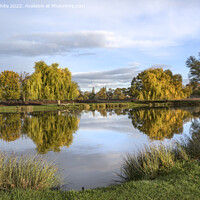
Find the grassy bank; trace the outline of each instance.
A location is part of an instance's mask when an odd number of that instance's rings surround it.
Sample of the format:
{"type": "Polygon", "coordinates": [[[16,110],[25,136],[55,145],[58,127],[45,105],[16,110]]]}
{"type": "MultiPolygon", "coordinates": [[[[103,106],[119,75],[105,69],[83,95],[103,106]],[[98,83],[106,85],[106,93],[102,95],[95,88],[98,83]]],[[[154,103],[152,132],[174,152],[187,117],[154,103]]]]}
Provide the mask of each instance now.
{"type": "Polygon", "coordinates": [[[57,105],[51,104],[52,105],[31,106],[32,105],[26,106],[1,106],[0,109],[0,113],[8,113],[23,112],[27,112],[42,111],[55,111],[59,109],[57,105]]]}
{"type": "Polygon", "coordinates": [[[103,188],[86,190],[82,192],[72,191],[67,192],[46,190],[41,191],[33,190],[21,190],[17,189],[10,191],[0,191],[0,199],[5,200],[44,200],[54,199],[55,200],[117,200],[146,199],[159,199],[165,200],[174,199],[178,200],[189,199],[197,200],[200,196],[200,169],[199,162],[195,161],[189,161],[191,162],[186,162],[173,168],[166,174],[161,175],[157,178],[153,180],[133,181],[115,186],[105,187],[103,188]]]}
{"type": "Polygon", "coordinates": [[[0,113],[6,113],[21,112],[25,112],[44,111],[48,111],[67,110],[71,111],[74,110],[94,110],[99,109],[97,110],[110,109],[122,109],[127,108],[144,107],[148,105],[144,104],[141,104],[129,102],[127,103],[73,103],[57,105],[57,104],[42,105],[38,106],[34,106],[28,105],[30,106],[1,106],[0,109],[0,113]]]}
{"type": "Polygon", "coordinates": [[[106,109],[117,109],[122,108],[120,109],[129,108],[135,108],[139,107],[152,108],[164,108],[169,107],[167,108],[174,107],[191,107],[200,106],[200,100],[170,100],[168,101],[165,100],[161,101],[140,101],[120,102],[112,102],[92,103],[68,103],[59,105],[55,104],[34,105],[30,105],[10,106],[0,106],[0,112],[8,112],[6,113],[13,112],[24,112],[43,111],[47,111],[66,110],[85,110],[106,109]]]}

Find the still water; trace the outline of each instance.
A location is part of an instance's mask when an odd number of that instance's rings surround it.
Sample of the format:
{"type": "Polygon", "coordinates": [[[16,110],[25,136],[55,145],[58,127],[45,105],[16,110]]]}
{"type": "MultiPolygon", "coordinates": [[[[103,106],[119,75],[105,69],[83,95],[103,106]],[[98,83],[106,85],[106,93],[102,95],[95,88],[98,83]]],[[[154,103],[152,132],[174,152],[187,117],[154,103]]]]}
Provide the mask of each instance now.
{"type": "Polygon", "coordinates": [[[63,176],[65,185],[63,189],[75,189],[79,190],[83,187],[90,188],[105,186],[113,183],[113,179],[117,179],[115,173],[119,172],[121,162],[127,153],[135,153],[145,145],[162,142],[170,144],[173,140],[182,138],[186,135],[189,135],[191,125],[194,119],[200,116],[200,108],[184,108],[182,109],[148,109],[116,110],[82,111],[72,113],[66,112],[46,112],[18,113],[8,114],[4,113],[0,114],[0,151],[30,154],[40,154],[44,159],[53,161],[58,165],[63,176]]]}

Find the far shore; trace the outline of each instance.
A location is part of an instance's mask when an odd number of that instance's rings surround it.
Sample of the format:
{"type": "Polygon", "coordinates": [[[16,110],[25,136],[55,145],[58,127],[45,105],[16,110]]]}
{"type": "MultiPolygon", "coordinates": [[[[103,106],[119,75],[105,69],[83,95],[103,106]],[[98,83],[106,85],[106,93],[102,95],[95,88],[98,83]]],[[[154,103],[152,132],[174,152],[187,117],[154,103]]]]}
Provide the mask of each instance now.
{"type": "Polygon", "coordinates": [[[42,101],[37,100],[33,101],[33,100],[24,102],[20,100],[14,100],[0,101],[0,112],[23,112],[44,111],[48,111],[67,110],[71,111],[76,110],[84,110],[107,109],[121,109],[130,108],[128,109],[135,108],[159,108],[182,107],[196,107],[200,106],[200,98],[187,98],[189,99],[173,100],[160,100],[152,101],[144,100],[146,101],[141,101],[134,99],[113,99],[107,100],[109,99],[87,100],[62,101],[52,100],[40,100],[42,101]]]}

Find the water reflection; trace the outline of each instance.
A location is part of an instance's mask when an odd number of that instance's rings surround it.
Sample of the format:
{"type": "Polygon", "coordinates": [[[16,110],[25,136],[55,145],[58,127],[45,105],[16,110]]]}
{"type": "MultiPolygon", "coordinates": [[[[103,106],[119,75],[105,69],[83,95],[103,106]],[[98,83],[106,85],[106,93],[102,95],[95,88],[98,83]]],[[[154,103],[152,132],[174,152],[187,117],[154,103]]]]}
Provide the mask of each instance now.
{"type": "Polygon", "coordinates": [[[54,112],[38,112],[40,113],[24,114],[0,114],[0,138],[8,142],[14,141],[22,136],[27,136],[32,139],[36,146],[37,151],[40,153],[45,153],[50,150],[56,152],[60,151],[60,147],[65,146],[69,147],[73,141],[73,135],[78,129],[79,119],[77,115],[67,114],[68,115],[62,114],[58,114],[54,112]]]}
{"type": "Polygon", "coordinates": [[[132,120],[132,123],[135,128],[148,135],[150,139],[157,140],[162,140],[166,138],[172,138],[174,134],[179,134],[183,132],[183,124],[187,122],[191,119],[192,115],[189,111],[184,110],[170,109],[142,109],[144,110],[138,109],[139,110],[134,109],[130,111],[129,116],[132,120]]]}
{"type": "Polygon", "coordinates": [[[10,142],[15,140],[19,138],[20,136],[21,122],[20,118],[20,114],[0,114],[0,138],[4,140],[5,141],[10,142]]]}
{"type": "Polygon", "coordinates": [[[33,113],[30,117],[26,117],[24,121],[24,124],[22,130],[23,133],[28,135],[33,141],[36,145],[37,149],[37,151],[41,153],[45,153],[50,150],[56,152],[60,151],[60,147],[65,146],[69,147],[72,144],[73,140],[73,133],[75,133],[78,129],[79,120],[76,115],[62,115],[64,114],[59,115],[56,113],[49,113],[45,112],[47,113],[33,113]]]}
{"type": "MultiPolygon", "coordinates": [[[[163,140],[166,138],[172,138],[174,134],[179,134],[183,132],[183,124],[200,115],[200,110],[196,108],[194,110],[188,109],[189,110],[173,109],[134,109],[130,110],[126,109],[117,109],[90,111],[83,111],[82,116],[85,112],[87,118],[82,121],[82,128],[97,130],[110,130],[116,132],[133,134],[134,137],[138,136],[134,131],[135,129],[145,134],[152,140],[163,140]],[[100,119],[94,115],[102,116],[106,120],[98,120],[100,119]],[[116,123],[116,118],[120,115],[125,117],[118,118],[119,122],[116,123]],[[92,121],[88,116],[92,113],[92,121]],[[129,124],[131,119],[133,127],[129,124]]],[[[78,130],[80,119],[79,113],[68,113],[46,112],[35,112],[29,113],[0,114],[0,139],[9,142],[14,141],[22,136],[28,136],[33,141],[36,146],[36,150],[40,153],[45,153],[49,151],[59,152],[62,146],[69,147],[73,142],[73,134],[78,130]]]]}

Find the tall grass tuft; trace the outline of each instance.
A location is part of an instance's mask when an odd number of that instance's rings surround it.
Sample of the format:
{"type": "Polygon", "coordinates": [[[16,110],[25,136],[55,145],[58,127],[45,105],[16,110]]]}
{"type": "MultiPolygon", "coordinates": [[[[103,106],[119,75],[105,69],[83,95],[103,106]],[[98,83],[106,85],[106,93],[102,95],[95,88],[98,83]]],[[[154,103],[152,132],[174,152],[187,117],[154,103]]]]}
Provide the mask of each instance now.
{"type": "Polygon", "coordinates": [[[40,159],[38,156],[30,156],[24,155],[18,156],[14,154],[10,155],[7,155],[3,153],[0,153],[0,189],[27,188],[35,189],[37,190],[50,189],[56,187],[58,187],[61,183],[61,179],[59,175],[58,174],[58,168],[53,163],[49,163],[40,159]]]}
{"type": "Polygon", "coordinates": [[[120,179],[120,182],[126,182],[134,180],[149,179],[154,179],[162,170],[166,170],[169,169],[175,165],[177,160],[188,160],[188,157],[184,149],[180,147],[178,148],[174,148],[171,146],[165,146],[161,144],[157,146],[156,145],[152,145],[148,147],[146,145],[143,151],[139,151],[137,154],[133,155],[127,155],[122,164],[119,175],[117,174],[120,179]]]}
{"type": "Polygon", "coordinates": [[[191,135],[186,137],[186,138],[182,140],[177,142],[178,145],[185,150],[189,157],[193,159],[200,159],[200,123],[197,122],[199,121],[194,121],[196,122],[193,122],[192,126],[191,135]]]}

